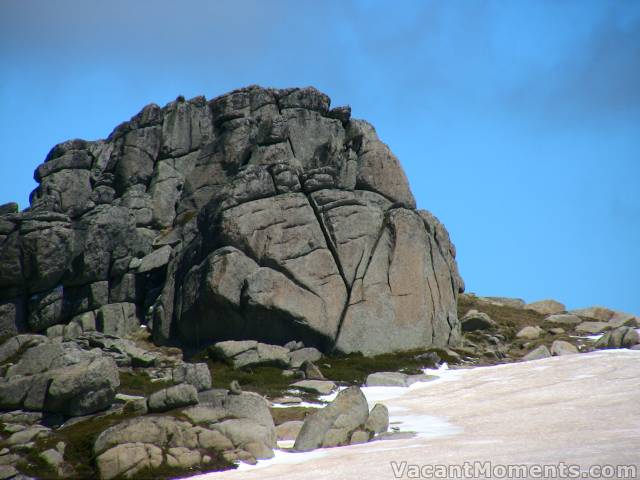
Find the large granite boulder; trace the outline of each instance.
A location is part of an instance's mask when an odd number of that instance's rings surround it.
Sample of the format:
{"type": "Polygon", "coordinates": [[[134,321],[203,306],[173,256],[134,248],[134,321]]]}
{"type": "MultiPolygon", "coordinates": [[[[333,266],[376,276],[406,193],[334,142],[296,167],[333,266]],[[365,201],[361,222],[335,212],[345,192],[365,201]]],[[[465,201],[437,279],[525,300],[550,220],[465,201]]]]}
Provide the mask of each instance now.
{"type": "Polygon", "coordinates": [[[90,414],[108,408],[113,403],[117,388],[120,384],[116,361],[96,349],[88,351],[82,349],[73,342],[65,343],[49,341],[46,337],[23,335],[18,335],[5,342],[0,348],[0,359],[5,362],[17,357],[15,363],[7,363],[0,379],[0,410],[19,409],[63,414],[67,416],[77,416],[90,414]]]}
{"type": "Polygon", "coordinates": [[[295,439],[294,450],[304,452],[323,447],[332,447],[366,442],[372,439],[374,435],[386,432],[389,425],[388,409],[383,404],[376,404],[373,409],[369,412],[367,400],[359,387],[353,386],[340,392],[332,403],[306,417],[295,439]]]}
{"type": "Polygon", "coordinates": [[[366,121],[352,119],[349,107],[330,108],[330,98],[313,88],[275,90],[250,86],[207,101],[203,96],[188,100],[181,97],[162,108],[152,104],[118,127],[103,141],[70,140],[54,147],[33,175],[39,185],[32,194],[30,208],[21,213],[11,206],[0,209],[0,334],[39,332],[75,321],[81,315],[94,317],[98,331],[120,336],[131,334],[141,324],[148,324],[157,343],[180,343],[199,348],[223,340],[255,340],[279,346],[296,339],[324,351],[361,352],[367,355],[458,343],[460,336],[455,300],[464,287],[455,263],[455,249],[441,223],[429,212],[418,210],[399,161],[366,121]]]}

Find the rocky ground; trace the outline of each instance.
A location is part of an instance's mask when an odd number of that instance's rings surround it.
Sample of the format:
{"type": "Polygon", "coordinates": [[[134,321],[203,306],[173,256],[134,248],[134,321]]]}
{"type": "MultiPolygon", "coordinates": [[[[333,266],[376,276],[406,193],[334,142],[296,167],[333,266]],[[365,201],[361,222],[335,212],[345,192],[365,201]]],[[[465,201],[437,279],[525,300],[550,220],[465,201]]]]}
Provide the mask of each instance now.
{"type": "Polygon", "coordinates": [[[366,478],[379,479],[408,478],[578,478],[593,479],[602,478],[599,466],[629,466],[636,470],[607,470],[607,478],[635,479],[640,471],[637,449],[640,439],[640,421],[637,386],[639,377],[637,369],[640,353],[629,350],[610,350],[479,368],[441,371],[441,380],[416,384],[402,392],[392,391],[384,401],[389,409],[392,424],[417,434],[404,438],[396,436],[393,440],[305,453],[280,454],[279,458],[259,463],[256,467],[242,467],[237,470],[202,476],[197,480],[270,480],[274,479],[301,480],[335,478],[348,480],[366,478]],[[520,476],[506,476],[499,468],[503,466],[537,465],[558,466],[562,464],[580,467],[575,477],[552,474],[542,477],[531,470],[520,476]],[[420,477],[420,468],[432,466],[462,466],[466,462],[490,463],[496,470],[485,470],[475,476],[462,474],[420,477]]]}
{"type": "Polygon", "coordinates": [[[277,346],[253,341],[226,341],[184,357],[181,349],[154,346],[144,328],[123,337],[93,330],[89,324],[82,331],[50,326],[45,335],[23,334],[6,339],[0,346],[0,478],[170,478],[215,470],[234,469],[239,464],[252,464],[273,457],[279,445],[301,451],[367,442],[380,438],[402,438],[403,429],[389,424],[386,402],[369,405],[360,388],[393,387],[405,389],[413,384],[428,384],[436,378],[423,372],[446,364],[454,371],[466,371],[470,368],[588,352],[598,349],[638,348],[638,318],[598,307],[567,313],[563,305],[550,301],[527,305],[518,300],[480,297],[464,294],[458,301],[463,335],[460,346],[366,357],[358,354],[331,356],[297,342],[277,346]]]}
{"type": "Polygon", "coordinates": [[[585,352],[595,349],[638,348],[637,317],[601,308],[569,312],[555,300],[526,305],[522,300],[464,295],[464,283],[457,269],[455,248],[444,225],[428,211],[418,209],[399,161],[366,121],[352,118],[349,106],[332,107],[328,96],[313,88],[270,89],[252,85],[211,99],[179,97],[165,106],[148,105],[101,141],[70,140],[55,146],[33,174],[38,185],[23,212],[14,204],[0,205],[0,478],[167,478],[252,464],[273,457],[280,440],[299,452],[364,443],[409,432],[388,430],[388,412],[384,405],[369,405],[360,387],[405,389],[434,380],[424,369],[445,365],[458,369],[585,352]]]}

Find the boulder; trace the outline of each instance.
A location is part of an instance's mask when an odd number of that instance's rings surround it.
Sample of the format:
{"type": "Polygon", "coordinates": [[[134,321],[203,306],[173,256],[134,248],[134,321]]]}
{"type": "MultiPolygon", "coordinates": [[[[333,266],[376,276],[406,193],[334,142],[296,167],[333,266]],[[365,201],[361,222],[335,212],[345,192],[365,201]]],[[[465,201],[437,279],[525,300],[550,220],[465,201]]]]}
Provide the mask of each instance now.
{"type": "MultiPolygon", "coordinates": [[[[210,350],[212,357],[223,360],[232,365],[236,369],[260,365],[267,365],[285,368],[289,366],[291,354],[288,348],[254,341],[227,341],[216,343],[210,350]]],[[[303,352],[299,358],[310,356],[307,352],[303,352]]]]}
{"type": "Polygon", "coordinates": [[[349,387],[339,393],[332,403],[307,417],[296,439],[293,449],[297,451],[309,451],[321,447],[344,445],[348,444],[351,438],[351,434],[365,424],[369,416],[368,403],[359,387],[349,387]]]}
{"type": "Polygon", "coordinates": [[[137,317],[135,304],[129,303],[107,304],[98,310],[96,321],[96,326],[99,331],[109,335],[122,337],[135,331],[139,328],[140,323],[137,317]]]}
{"type": "Polygon", "coordinates": [[[522,358],[523,361],[537,360],[540,359],[551,357],[551,353],[547,347],[543,345],[541,345],[528,353],[524,356],[522,358]]]}
{"type": "Polygon", "coordinates": [[[69,416],[76,416],[85,415],[105,409],[113,403],[115,396],[115,392],[120,383],[117,367],[114,361],[109,358],[97,358],[96,360],[86,363],[81,363],[55,371],[49,373],[50,382],[44,406],[45,411],[62,413],[69,416]]]}
{"type": "Polygon", "coordinates": [[[27,323],[25,302],[23,297],[18,297],[13,299],[4,301],[0,301],[0,338],[6,338],[14,336],[27,330],[27,323]]]}
{"type": "Polygon", "coordinates": [[[270,412],[268,402],[261,396],[252,392],[243,392],[237,395],[228,395],[224,397],[219,405],[226,411],[228,416],[238,418],[251,420],[266,427],[269,431],[273,432],[274,426],[273,419],[270,412]]]}
{"type": "Polygon", "coordinates": [[[545,321],[556,324],[565,325],[569,327],[573,327],[583,322],[583,321],[579,316],[572,314],[553,314],[546,317],[545,321]]]}
{"type": "Polygon", "coordinates": [[[253,340],[240,341],[228,340],[230,341],[219,342],[211,347],[211,354],[215,357],[222,360],[228,360],[246,351],[256,349],[258,342],[253,340]]]}
{"type": "Polygon", "coordinates": [[[308,380],[326,380],[320,369],[314,364],[306,360],[301,367],[301,370],[304,374],[304,378],[308,380]]]}
{"type": "Polygon", "coordinates": [[[145,273],[166,266],[169,260],[172,250],[171,246],[164,246],[159,249],[154,251],[141,259],[141,262],[137,270],[139,274],[140,273],[145,273]]]}
{"type": "MultiPolygon", "coordinates": [[[[155,446],[163,451],[173,448],[179,448],[192,450],[203,449],[228,450],[234,448],[232,442],[217,430],[196,426],[169,416],[142,416],[123,421],[103,431],[96,439],[93,448],[98,459],[103,454],[123,445],[141,443],[155,446]]],[[[114,453],[106,458],[117,458],[114,453]]],[[[100,469],[100,462],[97,463],[100,469]]]]}
{"type": "Polygon", "coordinates": [[[189,384],[195,387],[197,391],[202,391],[210,389],[212,384],[212,379],[210,371],[206,363],[183,363],[173,368],[172,373],[172,379],[174,383],[184,383],[189,384]]]}
{"type": "Polygon", "coordinates": [[[461,324],[461,329],[463,332],[481,330],[489,330],[497,328],[496,322],[491,319],[486,313],[480,312],[476,310],[471,310],[460,320],[461,324]]]}
{"type": "Polygon", "coordinates": [[[335,383],[331,381],[323,380],[304,380],[293,383],[290,387],[309,392],[318,394],[325,395],[332,393],[337,387],[335,383]]]}
{"type": "Polygon", "coordinates": [[[640,336],[637,330],[632,327],[623,326],[614,329],[606,333],[596,342],[595,347],[599,349],[631,348],[640,343],[640,336]]]}
{"type": "Polygon", "coordinates": [[[198,402],[198,396],[196,388],[194,386],[187,384],[180,384],[160,390],[150,395],[148,399],[148,407],[151,412],[161,412],[181,407],[197,404],[198,402]]]}
{"type": "Polygon", "coordinates": [[[566,341],[559,340],[555,340],[552,344],[550,351],[553,356],[558,356],[574,354],[579,353],[577,347],[570,343],[566,341]]]}
{"type": "Polygon", "coordinates": [[[276,427],[276,434],[278,440],[295,440],[297,437],[304,423],[303,421],[289,421],[281,424],[276,427]]]}
{"type": "Polygon", "coordinates": [[[524,308],[535,311],[543,315],[550,315],[562,313],[566,311],[565,305],[555,300],[549,299],[545,299],[547,300],[542,300],[531,303],[525,305],[524,308]]]}
{"type": "Polygon", "coordinates": [[[378,434],[383,433],[387,431],[389,427],[389,413],[387,408],[384,404],[377,403],[371,410],[368,418],[364,426],[364,429],[374,434],[378,434]]]}
{"type": "Polygon", "coordinates": [[[361,444],[367,442],[371,439],[372,435],[370,432],[363,430],[355,430],[351,435],[349,443],[351,445],[361,444]]]}
{"type": "Polygon", "coordinates": [[[203,404],[197,405],[182,410],[181,414],[185,416],[192,424],[208,424],[215,423],[224,418],[229,416],[229,412],[225,408],[212,406],[210,405],[203,404]]]}
{"type": "Polygon", "coordinates": [[[288,365],[293,368],[299,368],[306,361],[314,363],[322,358],[322,353],[318,349],[312,347],[302,348],[289,352],[288,361],[288,365]]]}
{"type": "Polygon", "coordinates": [[[22,346],[27,346],[17,363],[8,369],[4,378],[0,379],[0,408],[23,408],[29,410],[50,412],[73,416],[87,415],[108,408],[113,402],[119,382],[118,368],[113,359],[95,351],[88,352],[81,350],[76,344],[50,343],[37,337],[37,344],[33,345],[34,337],[19,336],[6,343],[14,347],[5,347],[9,353],[18,345],[18,349],[14,354],[19,352],[22,346]]]}
{"type": "Polygon", "coordinates": [[[434,380],[438,377],[430,375],[410,375],[399,372],[377,372],[368,375],[366,381],[366,387],[387,386],[408,387],[414,383],[426,381],[434,380]]]}
{"type": "Polygon", "coordinates": [[[275,448],[276,444],[275,429],[271,429],[254,421],[247,419],[229,419],[212,425],[212,428],[218,431],[232,442],[235,447],[244,449],[247,444],[258,443],[270,448],[275,448]]]}
{"type": "Polygon", "coordinates": [[[31,331],[36,332],[41,332],[45,330],[49,327],[62,321],[63,317],[63,289],[61,286],[50,291],[33,295],[28,302],[28,310],[29,312],[27,322],[31,331]]]}
{"type": "Polygon", "coordinates": [[[520,309],[525,308],[526,302],[519,298],[500,297],[496,297],[490,296],[492,297],[477,297],[482,301],[487,301],[493,304],[503,306],[507,306],[512,308],[516,308],[520,309]]]}
{"type": "Polygon", "coordinates": [[[519,331],[516,335],[517,338],[527,340],[534,340],[540,337],[543,332],[541,328],[537,326],[526,326],[519,331]]]}
{"type": "Polygon", "coordinates": [[[581,323],[575,328],[576,332],[589,335],[594,335],[602,333],[608,330],[611,330],[612,326],[605,322],[586,321],[581,323]]]}
{"type": "Polygon", "coordinates": [[[615,315],[614,311],[605,307],[595,306],[591,307],[571,310],[568,313],[582,317],[586,317],[601,322],[607,322],[615,315]]]}
{"type": "Polygon", "coordinates": [[[615,312],[613,316],[609,319],[607,323],[613,328],[617,328],[622,326],[626,326],[636,328],[640,327],[640,318],[633,315],[619,312],[615,312]]]}
{"type": "Polygon", "coordinates": [[[96,463],[102,480],[108,480],[118,477],[130,478],[143,469],[152,469],[160,467],[163,463],[164,457],[162,449],[155,445],[149,443],[137,442],[117,445],[96,457],[96,463]]]}
{"type": "Polygon", "coordinates": [[[182,469],[189,469],[200,464],[202,460],[202,454],[197,450],[193,450],[183,447],[173,447],[168,449],[166,456],[167,466],[182,469]]]}
{"type": "Polygon", "coordinates": [[[140,396],[128,395],[119,393],[115,395],[114,403],[119,403],[123,404],[124,411],[137,414],[144,415],[148,413],[148,406],[146,397],[140,396]]]}

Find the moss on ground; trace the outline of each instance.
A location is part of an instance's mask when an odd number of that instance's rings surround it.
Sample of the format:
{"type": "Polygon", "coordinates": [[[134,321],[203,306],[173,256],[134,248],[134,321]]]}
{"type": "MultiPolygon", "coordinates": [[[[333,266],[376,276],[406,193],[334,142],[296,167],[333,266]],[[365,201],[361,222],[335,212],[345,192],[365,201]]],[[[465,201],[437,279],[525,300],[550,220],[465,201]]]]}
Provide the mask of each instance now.
{"type": "Polygon", "coordinates": [[[146,373],[140,372],[120,372],[120,385],[117,392],[130,395],[148,396],[157,391],[172,385],[174,384],[169,381],[160,381],[152,382],[150,377],[146,373]]]}
{"type": "Polygon", "coordinates": [[[294,380],[290,377],[283,376],[283,370],[279,368],[267,366],[260,366],[241,369],[234,369],[229,365],[220,361],[210,360],[206,360],[212,375],[212,382],[213,388],[223,388],[228,389],[231,381],[236,380],[244,390],[252,391],[271,398],[282,395],[289,387],[294,380]]]}
{"type": "Polygon", "coordinates": [[[434,366],[426,354],[435,353],[444,360],[451,362],[452,358],[447,358],[446,352],[439,349],[429,349],[427,350],[416,350],[384,354],[372,357],[366,357],[361,354],[352,354],[326,357],[318,362],[319,369],[327,379],[336,382],[347,384],[363,384],[369,374],[384,371],[398,371],[408,374],[421,374],[423,368],[434,366]]]}

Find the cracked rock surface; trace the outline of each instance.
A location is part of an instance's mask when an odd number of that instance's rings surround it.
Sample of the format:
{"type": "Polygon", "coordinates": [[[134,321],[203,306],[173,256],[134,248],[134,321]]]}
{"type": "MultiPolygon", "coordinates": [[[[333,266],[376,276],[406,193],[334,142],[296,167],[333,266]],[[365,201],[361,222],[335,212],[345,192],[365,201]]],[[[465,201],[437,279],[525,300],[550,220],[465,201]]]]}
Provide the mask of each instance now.
{"type": "Polygon", "coordinates": [[[9,205],[0,207],[0,336],[42,331],[61,325],[81,325],[94,318],[99,332],[123,335],[146,323],[156,342],[202,347],[219,341],[249,339],[281,345],[296,339],[324,351],[359,352],[370,355],[393,351],[456,344],[461,336],[455,301],[464,288],[456,266],[455,249],[443,225],[430,213],[418,209],[399,161],[366,121],[352,119],[349,107],[330,108],[330,98],[313,88],[271,89],[251,86],[208,100],[201,96],[187,101],[181,97],[162,108],[152,104],[114,130],[107,139],[95,141],[71,140],[55,146],[33,175],[39,184],[31,196],[31,207],[21,213],[9,205]]]}

